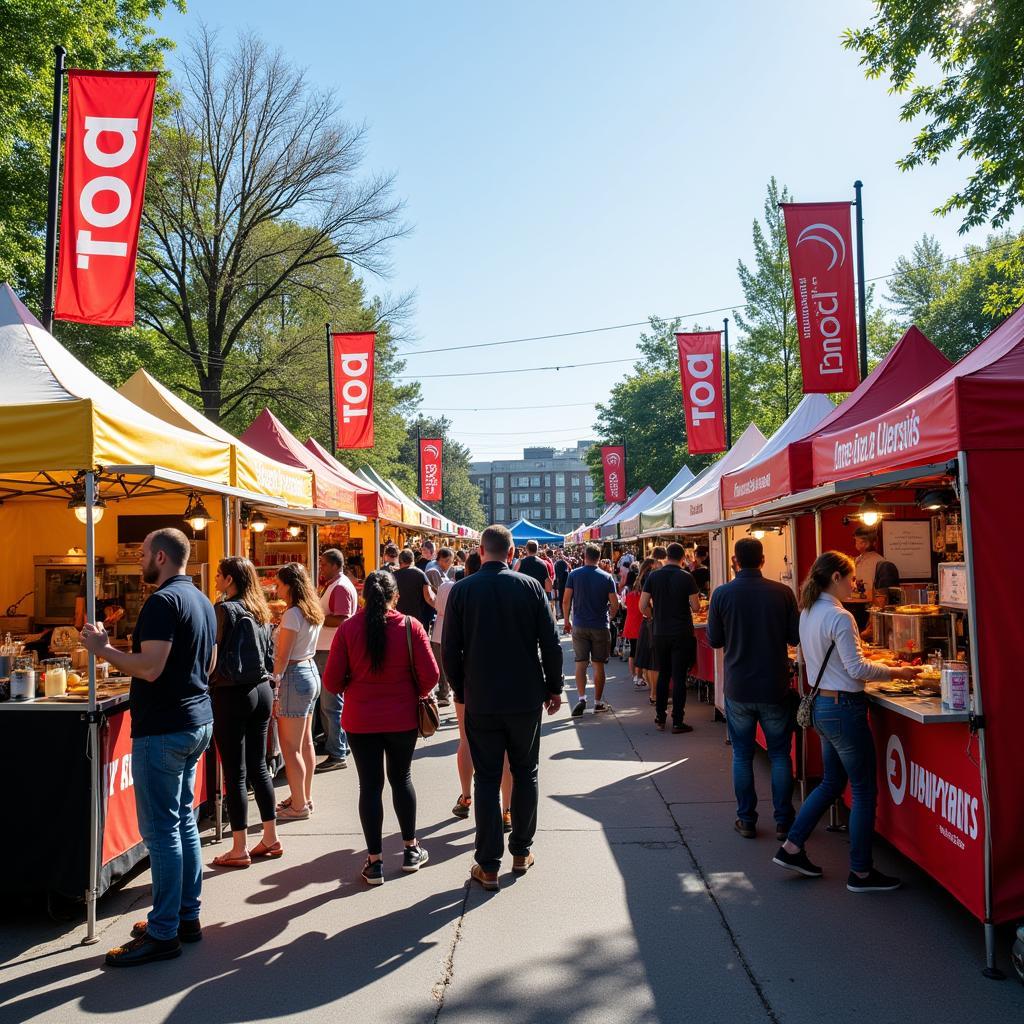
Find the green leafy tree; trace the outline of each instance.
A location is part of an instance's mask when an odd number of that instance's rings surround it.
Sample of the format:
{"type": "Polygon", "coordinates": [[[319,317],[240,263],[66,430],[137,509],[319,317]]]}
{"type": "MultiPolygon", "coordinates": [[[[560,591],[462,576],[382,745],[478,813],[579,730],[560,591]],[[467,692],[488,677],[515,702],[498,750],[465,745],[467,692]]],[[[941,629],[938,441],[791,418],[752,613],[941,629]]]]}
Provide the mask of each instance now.
{"type": "Polygon", "coordinates": [[[996,228],[1007,224],[1024,199],[1024,15],[1024,5],[1018,0],[876,0],[876,12],[869,26],[844,32],[844,47],[858,52],[868,78],[888,77],[892,92],[905,98],[901,108],[901,120],[919,125],[909,152],[898,163],[903,171],[933,163],[951,152],[975,165],[964,186],[942,204],[937,212],[946,214],[957,210],[962,216],[961,231],[990,222],[996,228]]]}
{"type": "Polygon", "coordinates": [[[400,483],[410,493],[417,493],[417,483],[420,437],[439,437],[443,439],[442,483],[442,500],[434,505],[443,515],[459,524],[480,530],[487,525],[479,489],[470,479],[471,452],[467,447],[450,437],[452,422],[447,416],[429,417],[420,414],[409,423],[400,454],[402,469],[400,483]]]}
{"type": "MultiPolygon", "coordinates": [[[[7,281],[37,310],[41,305],[53,83],[53,46],[59,43],[68,50],[67,67],[125,70],[161,69],[165,52],[174,44],[155,33],[152,23],[169,5],[166,0],[0,0],[0,22],[3,44],[0,48],[0,280],[7,281]]],[[[184,11],[184,0],[170,0],[173,8],[184,11]]]]}
{"type": "Polygon", "coordinates": [[[763,210],[764,225],[755,219],[753,226],[754,263],[752,268],[738,260],[737,270],[746,305],[734,313],[736,324],[741,333],[737,344],[734,411],[734,424],[756,422],[766,435],[774,431],[788,416],[800,399],[802,389],[797,328],[784,219],[780,204],[791,201],[791,195],[773,176],[769,182],[763,210]]]}

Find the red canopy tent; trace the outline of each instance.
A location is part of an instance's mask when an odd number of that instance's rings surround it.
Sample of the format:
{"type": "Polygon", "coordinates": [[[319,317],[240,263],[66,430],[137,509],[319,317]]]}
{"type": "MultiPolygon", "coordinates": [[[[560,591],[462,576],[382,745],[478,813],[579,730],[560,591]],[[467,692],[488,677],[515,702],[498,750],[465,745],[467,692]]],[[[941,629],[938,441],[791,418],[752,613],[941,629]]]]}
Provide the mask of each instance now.
{"type": "Polygon", "coordinates": [[[373,487],[336,459],[317,441],[310,437],[305,443],[305,447],[321,462],[357,490],[358,512],[371,518],[388,520],[399,525],[403,522],[401,503],[373,487]]]}
{"type": "Polygon", "coordinates": [[[985,923],[988,968],[995,968],[994,925],[1024,916],[1023,804],[1017,791],[1024,774],[1021,737],[1024,707],[1019,651],[1024,650],[1019,584],[1007,549],[1024,493],[1024,308],[1006,319],[982,344],[920,390],[890,408],[812,439],[812,478],[817,487],[808,497],[830,492],[840,495],[939,480],[957,488],[962,519],[973,702],[969,723],[928,726],[880,718],[892,735],[879,737],[882,782],[879,792],[879,831],[915,859],[985,923]]]}
{"type": "Polygon", "coordinates": [[[809,434],[778,452],[722,477],[722,504],[725,509],[745,508],[806,489],[812,485],[812,445],[815,438],[826,432],[834,431],[859,422],[894,406],[948,369],[951,363],[916,326],[911,326],[889,353],[846,399],[833,410],[809,434]]]}

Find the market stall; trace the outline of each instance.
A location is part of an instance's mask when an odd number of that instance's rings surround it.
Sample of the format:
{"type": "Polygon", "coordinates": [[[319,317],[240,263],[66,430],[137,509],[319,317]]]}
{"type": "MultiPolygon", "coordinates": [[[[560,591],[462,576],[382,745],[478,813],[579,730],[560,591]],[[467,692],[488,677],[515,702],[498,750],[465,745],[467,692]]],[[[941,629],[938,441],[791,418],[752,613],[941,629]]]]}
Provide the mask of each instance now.
{"type": "Polygon", "coordinates": [[[619,523],[619,532],[622,539],[631,541],[640,539],[645,529],[644,522],[650,528],[671,524],[671,501],[695,480],[693,473],[685,463],[660,492],[656,494],[644,508],[633,511],[619,523]]]}
{"type": "Polygon", "coordinates": [[[1018,614],[1015,573],[1007,571],[1006,521],[1024,494],[1024,441],[1019,427],[1024,400],[1024,310],[1018,310],[965,358],[895,407],[813,439],[811,489],[766,505],[766,513],[785,504],[819,511],[845,507],[862,519],[881,519],[885,555],[910,561],[931,555],[936,571],[925,587],[925,599],[891,607],[891,630],[875,655],[884,659],[927,658],[931,648],[942,649],[935,622],[952,621],[939,683],[955,701],[909,693],[883,693],[872,687],[872,724],[881,776],[876,829],[944,887],[985,924],[987,972],[996,973],[994,925],[1024,917],[1024,874],[1020,838],[1024,833],[1024,812],[1012,781],[1024,777],[1018,733],[1024,712],[1018,653],[1024,643],[1024,627],[1018,614]],[[911,502],[918,506],[919,527],[899,530],[887,543],[884,525],[906,519],[911,502]]]}
{"type": "MultiPolygon", "coordinates": [[[[77,647],[79,625],[106,618],[115,645],[128,643],[122,636],[146,593],[136,565],[142,538],[152,529],[178,525],[195,543],[189,574],[209,593],[209,565],[224,554],[223,532],[209,528],[214,518],[205,505],[221,497],[221,517],[230,499],[280,501],[231,486],[231,450],[227,444],[157,419],[116,392],[77,361],[46,332],[6,285],[0,288],[0,356],[6,371],[0,381],[0,427],[7,442],[0,455],[0,577],[11,592],[26,593],[24,629],[5,623],[23,649],[0,692],[0,741],[8,755],[6,781],[12,793],[34,794],[21,808],[19,841],[0,848],[0,866],[9,891],[86,896],[88,941],[96,940],[96,901],[109,884],[145,856],[134,815],[126,681],[98,674],[96,660],[77,647]],[[67,661],[45,664],[51,654],[67,655],[67,661]]],[[[202,770],[196,799],[202,799],[202,770]]]]}
{"type": "Polygon", "coordinates": [[[546,544],[561,544],[562,536],[532,523],[521,516],[510,528],[514,544],[520,546],[531,540],[546,544]]]}
{"type": "Polygon", "coordinates": [[[620,528],[624,521],[639,515],[651,505],[657,496],[651,487],[645,486],[624,503],[618,513],[606,521],[601,528],[601,539],[615,541],[625,539],[620,528]]]}

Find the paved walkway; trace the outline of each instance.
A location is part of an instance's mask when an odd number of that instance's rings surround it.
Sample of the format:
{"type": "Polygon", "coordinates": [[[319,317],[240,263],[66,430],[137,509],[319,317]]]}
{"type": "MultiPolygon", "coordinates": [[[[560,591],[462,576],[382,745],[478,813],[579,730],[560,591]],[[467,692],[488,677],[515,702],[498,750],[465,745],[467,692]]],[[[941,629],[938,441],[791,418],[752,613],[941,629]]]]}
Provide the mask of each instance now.
{"type": "MultiPolygon", "coordinates": [[[[417,875],[402,876],[396,835],[384,842],[389,879],[381,889],[367,889],[357,875],[364,856],[355,812],[356,780],[352,769],[316,779],[316,818],[283,826],[286,858],[232,873],[208,873],[204,894],[204,941],[175,961],[117,973],[101,970],[102,951],[120,941],[149,905],[146,872],[101,902],[101,945],[78,946],[81,931],[7,909],[0,921],[0,1022],[79,1022],[102,1015],[111,1021],[223,1024],[240,1021],[373,1022],[396,1024],[535,1024],[549,1022],[884,1022],[939,1024],[1022,1019],[1024,993],[1015,982],[991,983],[980,976],[982,929],[949,897],[882,843],[876,854],[882,869],[900,873],[908,884],[897,894],[857,897],[845,892],[846,837],[819,832],[810,847],[827,872],[824,881],[803,880],[771,866],[774,835],[744,841],[731,830],[734,813],[725,730],[705,705],[690,706],[695,732],[684,737],[655,732],[645,694],[635,694],[621,664],[615,661],[608,693],[617,713],[570,720],[567,707],[545,725],[537,867],[521,880],[505,872],[498,895],[466,887],[473,828],[449,815],[456,793],[454,721],[420,748],[414,770],[420,801],[420,837],[431,853],[430,865],[417,875]]],[[[768,796],[765,765],[758,765],[762,799],[768,796]]]]}

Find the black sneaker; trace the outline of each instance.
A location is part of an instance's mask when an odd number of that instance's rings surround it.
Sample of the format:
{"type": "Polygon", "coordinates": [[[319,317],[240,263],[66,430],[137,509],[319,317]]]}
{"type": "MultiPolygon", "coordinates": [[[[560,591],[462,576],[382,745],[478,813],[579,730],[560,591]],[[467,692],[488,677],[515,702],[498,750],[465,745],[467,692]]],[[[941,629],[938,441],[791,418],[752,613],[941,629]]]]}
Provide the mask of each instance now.
{"type": "Polygon", "coordinates": [[[893,891],[901,887],[901,879],[886,875],[872,867],[866,877],[860,877],[852,871],[849,875],[847,885],[848,891],[855,893],[880,892],[893,891]]]}
{"type": "Polygon", "coordinates": [[[157,961],[179,957],[182,952],[182,946],[178,939],[158,940],[145,935],[132,939],[122,946],[113,948],[106,954],[105,963],[113,967],[133,967],[157,961]]]}
{"type": "Polygon", "coordinates": [[[429,859],[429,855],[427,851],[418,844],[411,847],[406,847],[404,851],[402,868],[403,872],[410,873],[418,871],[429,859]]]}
{"type": "Polygon", "coordinates": [[[314,770],[314,774],[319,774],[347,768],[347,759],[343,757],[329,756],[317,764],[314,770]]]}
{"type": "Polygon", "coordinates": [[[802,848],[797,854],[790,854],[781,845],[773,859],[773,863],[779,866],[799,873],[807,877],[818,878],[823,876],[823,870],[811,862],[802,848]]]}
{"type": "Polygon", "coordinates": [[[382,858],[375,861],[370,861],[369,856],[361,872],[362,877],[367,884],[373,886],[378,886],[384,883],[383,864],[382,858]]]}
{"type": "Polygon", "coordinates": [[[571,712],[571,717],[582,717],[586,707],[586,697],[580,697],[571,712]]]}
{"type": "Polygon", "coordinates": [[[612,708],[610,704],[602,700],[595,703],[594,709],[595,713],[603,713],[612,711],[612,708]]]}
{"type": "Polygon", "coordinates": [[[671,730],[672,734],[681,734],[688,733],[693,731],[693,727],[684,722],[681,722],[673,725],[671,730]]]}
{"type": "MultiPolygon", "coordinates": [[[[179,941],[183,942],[194,943],[202,940],[202,929],[200,921],[196,920],[190,921],[181,920],[179,923],[178,936],[179,941]]],[[[141,938],[147,936],[148,923],[145,919],[134,924],[131,931],[132,938],[141,938]]]]}
{"type": "Polygon", "coordinates": [[[666,717],[655,717],[655,727],[660,731],[664,731],[666,726],[666,717]]]}

